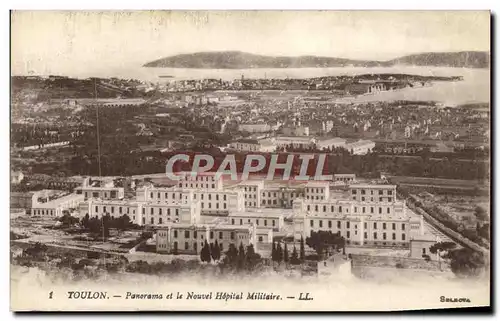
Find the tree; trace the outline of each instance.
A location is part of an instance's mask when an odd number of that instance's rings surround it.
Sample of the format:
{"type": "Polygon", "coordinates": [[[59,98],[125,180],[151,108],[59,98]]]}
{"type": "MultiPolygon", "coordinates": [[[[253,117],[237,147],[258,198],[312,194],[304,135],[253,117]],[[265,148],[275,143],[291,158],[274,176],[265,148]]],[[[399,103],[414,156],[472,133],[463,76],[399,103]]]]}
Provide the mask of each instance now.
{"type": "Polygon", "coordinates": [[[211,256],[210,247],[206,239],[204,245],[200,253],[200,258],[202,262],[210,263],[211,261],[211,256]]]}
{"type": "Polygon", "coordinates": [[[435,254],[441,252],[446,252],[456,248],[456,244],[453,242],[440,242],[433,244],[429,249],[431,253],[435,254]]]}
{"type": "Polygon", "coordinates": [[[343,252],[345,255],[345,239],[338,233],[335,234],[330,231],[312,231],[310,237],[306,238],[306,244],[315,250],[320,258],[325,257],[325,251],[327,256],[330,253],[332,249],[339,250],[337,249],[343,248],[343,252]]]}
{"type": "Polygon", "coordinates": [[[89,215],[87,212],[86,214],[81,220],[81,224],[83,228],[88,229],[89,225],[89,215]]]}
{"type": "Polygon", "coordinates": [[[274,241],[273,240],[272,246],[271,257],[272,261],[276,261],[276,246],[274,241]]]}
{"type": "Polygon", "coordinates": [[[294,265],[298,264],[300,263],[300,259],[299,259],[297,250],[295,246],[296,245],[294,245],[292,253],[290,259],[290,263],[294,265]]]}
{"type": "Polygon", "coordinates": [[[276,261],[279,263],[281,263],[283,259],[283,251],[279,242],[278,242],[276,250],[276,261]]]}
{"type": "Polygon", "coordinates": [[[228,250],[225,252],[225,256],[222,262],[222,267],[227,266],[231,267],[235,267],[237,263],[238,255],[238,250],[234,244],[232,242],[229,246],[228,250]]]}
{"type": "Polygon", "coordinates": [[[102,234],[104,238],[109,237],[109,232],[111,217],[109,213],[106,213],[102,218],[102,234]]]}
{"type": "Polygon", "coordinates": [[[458,276],[463,277],[472,277],[480,275],[485,266],[485,259],[483,254],[472,250],[467,248],[463,248],[450,251],[447,255],[450,259],[450,266],[453,273],[458,276]]]}
{"type": "Polygon", "coordinates": [[[68,227],[73,226],[73,225],[78,223],[79,221],[79,219],[70,215],[69,212],[66,211],[62,217],[58,218],[59,222],[61,222],[62,227],[68,227]]]}
{"type": "Polygon", "coordinates": [[[241,242],[239,247],[237,261],[237,266],[240,271],[244,266],[245,262],[245,249],[242,243],[243,242],[241,242]]]}
{"type": "Polygon", "coordinates": [[[45,258],[45,255],[48,249],[47,245],[44,244],[39,242],[34,243],[36,244],[31,245],[25,249],[23,250],[22,254],[23,256],[27,256],[35,260],[41,260],[45,258]]]}
{"type": "Polygon", "coordinates": [[[251,271],[255,270],[258,265],[262,262],[262,259],[260,255],[256,253],[253,244],[250,244],[246,249],[245,264],[246,270],[251,271]]]}
{"type": "Polygon", "coordinates": [[[211,255],[213,260],[216,261],[220,259],[220,247],[217,240],[216,240],[214,245],[213,246],[213,250],[212,248],[211,255]]]}
{"type": "Polygon", "coordinates": [[[235,261],[237,257],[238,253],[238,251],[233,243],[232,242],[229,246],[227,253],[226,251],[226,256],[230,258],[233,261],[235,261]]]}
{"type": "Polygon", "coordinates": [[[112,221],[113,225],[118,229],[123,231],[130,227],[132,224],[131,220],[130,222],[130,218],[126,213],[115,220],[112,221]]]}
{"type": "Polygon", "coordinates": [[[285,243],[284,248],[284,255],[283,259],[285,263],[288,263],[289,261],[289,256],[288,252],[287,243],[285,243]]]}
{"type": "Polygon", "coordinates": [[[481,221],[485,221],[488,220],[488,215],[485,209],[479,206],[476,206],[475,211],[474,213],[477,219],[481,221]]]}
{"type": "Polygon", "coordinates": [[[300,245],[300,260],[302,263],[305,259],[305,249],[303,236],[301,236],[300,245]]]}
{"type": "MultiPolygon", "coordinates": [[[[448,253],[456,248],[456,244],[452,242],[439,242],[434,244],[429,248],[429,251],[433,254],[437,254],[439,260],[441,258],[446,258],[446,259],[450,258],[448,253]]],[[[439,262],[441,268],[441,259],[439,262]]]]}
{"type": "Polygon", "coordinates": [[[490,225],[489,223],[485,223],[481,225],[480,225],[478,221],[477,233],[479,236],[484,238],[489,241],[490,241],[490,225]]]}

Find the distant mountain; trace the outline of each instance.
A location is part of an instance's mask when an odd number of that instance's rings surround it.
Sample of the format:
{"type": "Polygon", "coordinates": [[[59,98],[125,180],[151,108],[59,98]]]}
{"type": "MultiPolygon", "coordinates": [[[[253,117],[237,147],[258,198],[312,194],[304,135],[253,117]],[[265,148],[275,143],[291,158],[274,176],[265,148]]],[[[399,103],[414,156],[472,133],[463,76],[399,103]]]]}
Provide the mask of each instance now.
{"type": "Polygon", "coordinates": [[[259,55],[236,51],[226,51],[224,52],[201,52],[190,54],[183,54],[160,59],[145,64],[144,67],[159,67],[182,68],[219,69],[238,69],[261,68],[295,68],[318,67],[333,67],[350,65],[359,66],[378,66],[381,62],[354,60],[339,58],[312,56],[289,57],[279,56],[278,57],[259,55]]]}
{"type": "Polygon", "coordinates": [[[390,64],[400,64],[422,66],[440,66],[455,67],[478,68],[489,68],[490,64],[490,56],[488,52],[468,51],[456,52],[436,53],[432,52],[410,55],[402,57],[389,61],[390,64]]]}
{"type": "Polygon", "coordinates": [[[202,52],[177,55],[156,60],[145,64],[144,67],[177,68],[222,69],[278,68],[301,68],[354,66],[361,67],[391,66],[399,64],[407,64],[421,66],[447,66],[454,67],[489,68],[489,52],[471,52],[423,53],[401,57],[390,61],[355,60],[331,57],[311,56],[288,57],[284,56],[268,56],[252,54],[238,51],[224,51],[222,52],[202,52]]]}

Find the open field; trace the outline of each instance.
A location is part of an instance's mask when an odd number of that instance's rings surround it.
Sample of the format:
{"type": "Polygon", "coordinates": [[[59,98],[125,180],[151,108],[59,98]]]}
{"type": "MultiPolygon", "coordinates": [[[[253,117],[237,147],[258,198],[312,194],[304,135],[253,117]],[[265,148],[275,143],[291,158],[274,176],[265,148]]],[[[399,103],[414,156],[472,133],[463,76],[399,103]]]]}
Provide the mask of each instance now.
{"type": "Polygon", "coordinates": [[[445,179],[439,178],[417,177],[401,176],[390,176],[386,177],[392,182],[396,184],[419,185],[429,185],[443,187],[471,188],[478,187],[485,187],[486,182],[477,181],[473,180],[445,179]]]}

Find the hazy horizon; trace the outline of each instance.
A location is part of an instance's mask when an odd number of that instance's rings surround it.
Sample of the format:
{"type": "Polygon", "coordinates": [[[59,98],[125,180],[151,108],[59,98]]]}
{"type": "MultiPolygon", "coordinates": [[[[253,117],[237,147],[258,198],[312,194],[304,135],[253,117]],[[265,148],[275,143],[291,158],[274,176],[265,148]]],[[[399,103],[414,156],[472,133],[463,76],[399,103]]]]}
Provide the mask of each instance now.
{"type": "Polygon", "coordinates": [[[490,51],[490,13],[486,11],[126,11],[122,12],[110,11],[12,11],[11,16],[11,74],[56,74],[63,75],[102,70],[108,68],[122,68],[137,67],[151,61],[175,55],[199,52],[238,51],[260,55],[281,56],[301,56],[308,55],[363,60],[385,61],[407,55],[427,52],[490,51]]]}

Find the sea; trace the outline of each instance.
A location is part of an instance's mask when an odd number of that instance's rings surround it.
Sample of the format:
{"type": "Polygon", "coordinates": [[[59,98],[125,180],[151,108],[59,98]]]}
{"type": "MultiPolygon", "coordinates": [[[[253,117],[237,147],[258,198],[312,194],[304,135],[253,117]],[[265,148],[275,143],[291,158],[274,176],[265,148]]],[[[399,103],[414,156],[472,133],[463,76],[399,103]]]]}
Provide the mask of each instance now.
{"type": "Polygon", "coordinates": [[[399,73],[429,76],[463,76],[463,81],[447,82],[434,82],[430,87],[409,88],[388,92],[341,99],[339,102],[357,102],[380,101],[409,100],[436,101],[448,106],[472,103],[490,103],[490,69],[484,69],[439,67],[430,67],[401,65],[390,67],[344,67],[322,68],[269,68],[247,69],[201,69],[179,68],[150,68],[133,66],[129,67],[107,68],[103,70],[86,71],[67,76],[80,78],[97,77],[109,78],[114,77],[125,79],[136,79],[156,83],[163,83],[177,80],[200,79],[212,78],[225,80],[261,78],[307,78],[327,76],[391,73],[399,73]]]}

